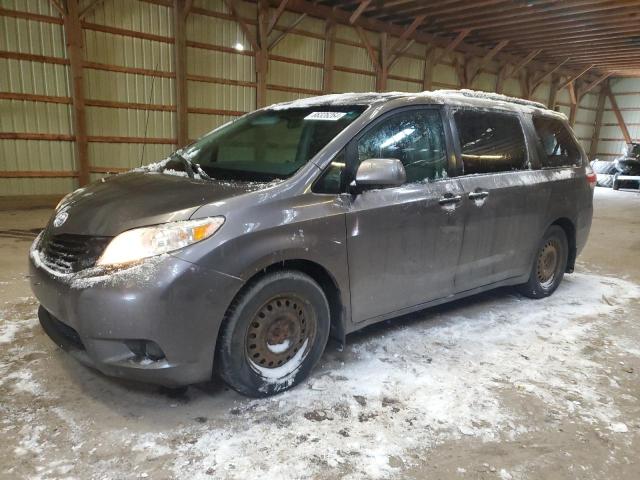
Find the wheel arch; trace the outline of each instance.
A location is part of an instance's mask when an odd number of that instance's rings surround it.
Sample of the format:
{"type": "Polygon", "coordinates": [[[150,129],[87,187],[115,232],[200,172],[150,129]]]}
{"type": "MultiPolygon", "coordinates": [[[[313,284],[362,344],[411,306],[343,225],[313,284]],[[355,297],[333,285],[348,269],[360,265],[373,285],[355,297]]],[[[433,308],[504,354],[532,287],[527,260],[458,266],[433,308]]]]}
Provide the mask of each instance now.
{"type": "MultiPolygon", "coordinates": [[[[218,330],[216,345],[223,331],[229,312],[241,294],[266,275],[274,272],[288,270],[298,271],[307,274],[320,285],[327,298],[330,310],[330,337],[335,339],[341,344],[345,344],[347,315],[347,302],[343,301],[343,295],[334,276],[323,266],[316,262],[307,259],[293,258],[272,263],[261,268],[250,277],[238,291],[227,308],[223,321],[218,330]]],[[[218,350],[216,346],[216,357],[218,350]]]]}

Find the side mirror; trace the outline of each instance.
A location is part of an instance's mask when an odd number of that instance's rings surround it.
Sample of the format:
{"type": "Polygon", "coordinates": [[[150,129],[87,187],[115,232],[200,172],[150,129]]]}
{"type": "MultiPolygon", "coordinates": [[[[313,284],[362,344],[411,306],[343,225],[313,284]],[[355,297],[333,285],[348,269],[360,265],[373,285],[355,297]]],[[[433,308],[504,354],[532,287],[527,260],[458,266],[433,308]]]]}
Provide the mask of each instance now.
{"type": "Polygon", "coordinates": [[[403,164],[399,159],[389,158],[381,158],[377,159],[370,159],[362,161],[357,169],[355,181],[355,186],[361,190],[368,187],[390,187],[399,186],[405,183],[406,179],[406,173],[403,164]]]}

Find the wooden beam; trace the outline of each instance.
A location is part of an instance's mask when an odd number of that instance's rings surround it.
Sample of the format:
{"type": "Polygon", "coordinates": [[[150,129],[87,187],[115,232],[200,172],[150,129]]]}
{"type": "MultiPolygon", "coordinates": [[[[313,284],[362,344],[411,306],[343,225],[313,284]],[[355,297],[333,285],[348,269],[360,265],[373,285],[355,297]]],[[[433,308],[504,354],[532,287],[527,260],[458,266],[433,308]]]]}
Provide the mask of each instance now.
{"type": "Polygon", "coordinates": [[[560,91],[567,87],[576,80],[585,74],[594,67],[594,65],[590,65],[575,75],[569,78],[565,83],[561,85],[558,89],[560,91]]]}
{"type": "MultiPolygon", "coordinates": [[[[389,53],[390,57],[389,62],[390,64],[394,63],[397,58],[400,54],[401,46],[407,41],[408,37],[412,35],[416,30],[424,21],[426,17],[424,14],[415,18],[413,22],[408,26],[400,37],[396,41],[390,49],[389,53]]],[[[405,45],[405,49],[407,48],[405,45]]]]}
{"type": "Polygon", "coordinates": [[[364,12],[371,2],[371,0],[364,0],[360,2],[360,3],[349,19],[349,23],[353,25],[358,19],[363,12],[364,12]]]}
{"type": "Polygon", "coordinates": [[[237,0],[223,0],[229,11],[236,21],[240,27],[251,46],[253,51],[256,52],[260,49],[258,42],[257,37],[251,30],[246,22],[243,17],[240,16],[238,12],[238,7],[237,0]]]}
{"type": "Polygon", "coordinates": [[[544,80],[552,75],[557,71],[565,64],[571,59],[569,57],[564,60],[546,72],[540,75],[537,79],[533,80],[533,84],[531,86],[530,90],[530,94],[533,95],[534,91],[541,85],[544,80]]]}
{"type": "Polygon", "coordinates": [[[268,27],[269,25],[269,6],[266,0],[258,0],[258,50],[256,50],[256,81],[257,85],[256,92],[256,104],[258,108],[266,107],[267,103],[267,81],[269,61],[268,27]]]}
{"type": "Polygon", "coordinates": [[[269,51],[273,50],[278,43],[285,38],[285,36],[292,32],[297,26],[303,20],[307,17],[307,13],[302,13],[288,26],[275,38],[269,43],[268,48],[269,51]]]}
{"type": "Polygon", "coordinates": [[[457,36],[434,58],[434,65],[437,65],[444,57],[452,52],[469,34],[472,30],[466,29],[459,32],[457,36]]]}
{"type": "Polygon", "coordinates": [[[386,91],[387,89],[388,72],[389,60],[388,33],[382,32],[379,37],[380,41],[380,59],[378,63],[379,67],[376,78],[376,91],[381,92],[386,91]]]}
{"type": "Polygon", "coordinates": [[[594,129],[592,135],[589,152],[589,159],[594,160],[598,150],[598,146],[602,124],[605,103],[607,95],[606,90],[607,89],[601,88],[598,98],[597,108],[594,129]]]}
{"type": "Polygon", "coordinates": [[[547,104],[548,108],[552,110],[555,110],[557,99],[557,94],[560,89],[558,88],[559,82],[559,78],[554,75],[552,79],[549,92],[549,96],[547,104]]]}
{"type": "Polygon", "coordinates": [[[456,56],[453,61],[453,65],[459,80],[460,88],[467,89],[470,85],[469,78],[467,74],[468,70],[467,69],[468,59],[462,54],[463,59],[461,60],[456,56]]]}
{"type": "Polygon", "coordinates": [[[505,73],[506,77],[507,78],[515,76],[517,74],[531,62],[537,56],[543,51],[539,49],[530,52],[530,53],[516,64],[515,64],[513,68],[509,70],[505,73]]]}
{"type": "Polygon", "coordinates": [[[173,54],[175,77],[176,121],[176,134],[178,147],[182,147],[188,144],[189,137],[188,132],[188,102],[187,71],[186,58],[187,54],[186,37],[186,15],[188,14],[186,0],[174,0],[173,12],[174,26],[174,45],[173,54]]]}
{"type": "Polygon", "coordinates": [[[88,154],[88,144],[85,105],[85,97],[83,71],[84,53],[83,37],[78,0],[66,0],[66,12],[63,17],[64,21],[63,26],[65,34],[67,53],[69,60],[69,72],[71,81],[70,90],[73,103],[72,116],[75,140],[74,147],[80,186],[88,184],[90,180],[90,164],[88,154]]]}
{"type": "Polygon", "coordinates": [[[571,82],[568,87],[570,98],[570,109],[569,122],[572,127],[573,125],[574,127],[578,108],[578,100],[576,92],[576,87],[574,82],[571,82]]]}
{"type": "Polygon", "coordinates": [[[59,12],[60,15],[64,17],[67,13],[67,12],[64,6],[60,1],[61,0],[50,0],[55,9],[59,12]]]}
{"type": "Polygon", "coordinates": [[[93,1],[80,11],[80,18],[82,19],[102,3],[105,1],[103,0],[93,0],[93,1]]]}
{"type": "Polygon", "coordinates": [[[504,88],[504,84],[507,78],[507,73],[509,68],[509,64],[505,64],[500,67],[496,78],[495,91],[497,93],[502,93],[502,92],[504,88]]]}
{"type": "Polygon", "coordinates": [[[335,42],[336,24],[332,19],[327,20],[325,25],[324,48],[323,87],[323,94],[333,93],[333,75],[335,60],[335,42]]]}
{"type": "Polygon", "coordinates": [[[509,40],[503,40],[496,45],[475,65],[470,72],[467,72],[468,84],[471,85],[479,73],[481,69],[489,63],[495,56],[501,50],[509,44],[509,40]]]}
{"type": "Polygon", "coordinates": [[[432,46],[428,48],[425,57],[423,71],[423,90],[428,91],[432,90],[433,86],[433,71],[434,65],[433,61],[434,55],[434,49],[432,46]]]}
{"type": "Polygon", "coordinates": [[[612,109],[617,119],[618,125],[621,130],[626,143],[632,143],[632,139],[623,117],[620,110],[615,97],[611,90],[609,82],[604,86],[607,95],[611,104],[612,109]]]}
{"type": "Polygon", "coordinates": [[[267,35],[270,34],[280,18],[283,13],[286,6],[289,0],[281,0],[276,10],[270,19],[267,29],[267,35]]]}
{"type": "Polygon", "coordinates": [[[374,49],[371,44],[369,39],[365,31],[361,27],[357,26],[355,28],[368,54],[370,60],[376,72],[381,69],[381,65],[374,49]]]}
{"type": "Polygon", "coordinates": [[[583,96],[590,92],[590,91],[602,82],[610,77],[613,73],[609,72],[602,75],[590,83],[588,84],[582,89],[581,94],[583,96]]]}

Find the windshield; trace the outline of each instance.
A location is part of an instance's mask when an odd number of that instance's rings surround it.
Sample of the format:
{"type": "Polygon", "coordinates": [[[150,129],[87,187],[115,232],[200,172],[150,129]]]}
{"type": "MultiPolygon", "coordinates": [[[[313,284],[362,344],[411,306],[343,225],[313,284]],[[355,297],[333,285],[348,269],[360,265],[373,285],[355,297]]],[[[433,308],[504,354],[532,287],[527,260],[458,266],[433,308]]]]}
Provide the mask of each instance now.
{"type": "Polygon", "coordinates": [[[288,178],[296,172],[364,111],[364,106],[323,106],[321,107],[297,108],[260,111],[237,120],[200,138],[177,153],[192,162],[200,165],[206,174],[215,179],[224,180],[266,181],[288,178]]]}

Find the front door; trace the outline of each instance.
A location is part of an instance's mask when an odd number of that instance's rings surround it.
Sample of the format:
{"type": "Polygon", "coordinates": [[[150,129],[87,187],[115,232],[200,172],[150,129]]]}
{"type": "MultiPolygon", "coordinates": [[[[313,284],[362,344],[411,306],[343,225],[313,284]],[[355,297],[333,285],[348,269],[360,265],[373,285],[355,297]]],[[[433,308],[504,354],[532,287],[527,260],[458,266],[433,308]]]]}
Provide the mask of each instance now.
{"type": "Polygon", "coordinates": [[[363,160],[379,158],[399,158],[404,166],[408,178],[404,186],[365,191],[354,196],[346,216],[348,259],[353,321],[359,322],[381,316],[449,295],[452,291],[456,264],[462,243],[463,220],[457,209],[460,203],[461,189],[457,180],[448,178],[448,153],[441,110],[437,108],[413,108],[384,116],[355,139],[347,148],[348,162],[352,173],[363,160]]]}

